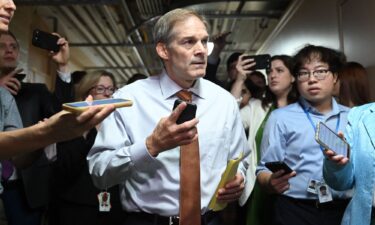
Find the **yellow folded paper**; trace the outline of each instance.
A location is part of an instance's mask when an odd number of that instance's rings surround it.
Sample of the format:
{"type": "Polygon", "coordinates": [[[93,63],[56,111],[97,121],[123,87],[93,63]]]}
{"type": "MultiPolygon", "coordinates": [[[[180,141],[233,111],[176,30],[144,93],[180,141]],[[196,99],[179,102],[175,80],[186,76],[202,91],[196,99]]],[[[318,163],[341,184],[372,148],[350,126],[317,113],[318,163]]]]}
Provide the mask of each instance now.
{"type": "Polygon", "coordinates": [[[227,203],[222,203],[217,200],[218,190],[224,187],[228,182],[234,178],[237,172],[240,161],[241,162],[243,153],[242,155],[242,152],[241,154],[238,158],[229,160],[226,169],[222,175],[221,179],[213,197],[212,197],[208,207],[212,210],[214,211],[218,211],[224,209],[227,205],[227,203]]]}

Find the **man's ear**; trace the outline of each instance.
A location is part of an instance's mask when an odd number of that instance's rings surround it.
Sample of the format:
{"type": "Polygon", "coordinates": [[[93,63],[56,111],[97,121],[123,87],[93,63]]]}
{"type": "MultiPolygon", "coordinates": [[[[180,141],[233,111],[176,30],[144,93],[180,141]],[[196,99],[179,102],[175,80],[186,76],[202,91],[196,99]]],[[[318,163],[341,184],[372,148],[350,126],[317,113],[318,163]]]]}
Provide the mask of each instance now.
{"type": "Polygon", "coordinates": [[[334,81],[333,79],[334,84],[336,84],[338,80],[338,73],[333,73],[333,75],[334,81]]]}
{"type": "Polygon", "coordinates": [[[169,58],[168,50],[166,44],[164,43],[159,42],[158,44],[157,42],[156,49],[157,53],[161,59],[166,60],[170,59],[169,58]]]}

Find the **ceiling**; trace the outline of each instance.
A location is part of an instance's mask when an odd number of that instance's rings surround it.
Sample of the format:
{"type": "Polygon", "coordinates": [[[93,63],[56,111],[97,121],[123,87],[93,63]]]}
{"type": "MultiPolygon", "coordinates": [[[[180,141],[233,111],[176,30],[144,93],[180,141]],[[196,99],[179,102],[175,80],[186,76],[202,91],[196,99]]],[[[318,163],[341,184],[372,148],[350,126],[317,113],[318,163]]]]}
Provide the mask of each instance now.
{"type": "Polygon", "coordinates": [[[133,73],[142,73],[148,75],[156,74],[162,69],[162,65],[154,50],[154,44],[152,36],[152,29],[159,16],[173,8],[184,7],[196,10],[207,18],[211,28],[209,33],[212,35],[227,31],[232,31],[227,40],[227,44],[221,55],[222,60],[218,72],[218,77],[224,80],[226,75],[225,62],[227,57],[233,52],[237,51],[255,54],[276,26],[290,6],[293,0],[223,1],[201,0],[83,0],[15,0],[16,5],[24,7],[31,6],[36,8],[37,12],[51,24],[52,30],[59,32],[63,31],[70,43],[72,54],[82,69],[89,70],[105,69],[115,74],[117,81],[123,85],[133,73]]]}

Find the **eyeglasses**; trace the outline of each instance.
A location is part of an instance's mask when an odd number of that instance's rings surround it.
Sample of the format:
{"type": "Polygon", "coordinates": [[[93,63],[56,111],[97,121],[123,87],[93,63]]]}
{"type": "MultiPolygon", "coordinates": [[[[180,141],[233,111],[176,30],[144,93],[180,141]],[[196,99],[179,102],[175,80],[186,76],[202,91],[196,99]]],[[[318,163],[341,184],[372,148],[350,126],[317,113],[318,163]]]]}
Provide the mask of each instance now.
{"type": "Polygon", "coordinates": [[[325,69],[317,69],[319,70],[309,71],[299,71],[297,74],[297,78],[298,80],[303,82],[309,80],[312,73],[315,79],[320,80],[324,80],[327,76],[329,71],[331,70],[325,69]]]}
{"type": "Polygon", "coordinates": [[[96,94],[105,94],[103,93],[110,95],[112,95],[116,90],[116,88],[112,87],[105,87],[102,85],[99,85],[92,87],[90,90],[94,89],[96,94]]]}

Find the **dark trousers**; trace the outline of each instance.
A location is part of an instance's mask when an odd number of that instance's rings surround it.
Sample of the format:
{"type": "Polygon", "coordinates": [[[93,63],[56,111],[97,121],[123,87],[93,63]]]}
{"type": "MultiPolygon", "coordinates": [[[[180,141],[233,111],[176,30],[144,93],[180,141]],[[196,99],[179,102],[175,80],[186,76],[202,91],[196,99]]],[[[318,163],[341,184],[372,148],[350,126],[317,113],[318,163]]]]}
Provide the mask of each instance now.
{"type": "MultiPolygon", "coordinates": [[[[124,222],[123,225],[169,225],[169,221],[167,217],[158,216],[158,215],[149,214],[141,212],[142,213],[128,213],[124,222]]],[[[201,225],[222,225],[219,214],[215,214],[207,217],[203,216],[202,215],[201,225]]],[[[178,221],[174,221],[173,225],[178,225],[178,221]]]]}
{"type": "Polygon", "coordinates": [[[275,204],[275,208],[273,221],[273,225],[340,225],[342,218],[344,212],[349,200],[334,200],[333,202],[321,204],[317,204],[315,200],[308,200],[296,199],[280,195],[276,199],[275,204]]]}
{"type": "Polygon", "coordinates": [[[4,191],[1,195],[4,207],[5,214],[9,225],[41,225],[42,215],[44,210],[42,208],[32,209],[29,206],[26,199],[25,193],[23,189],[22,182],[18,181],[13,181],[10,183],[4,183],[4,191]]]}

